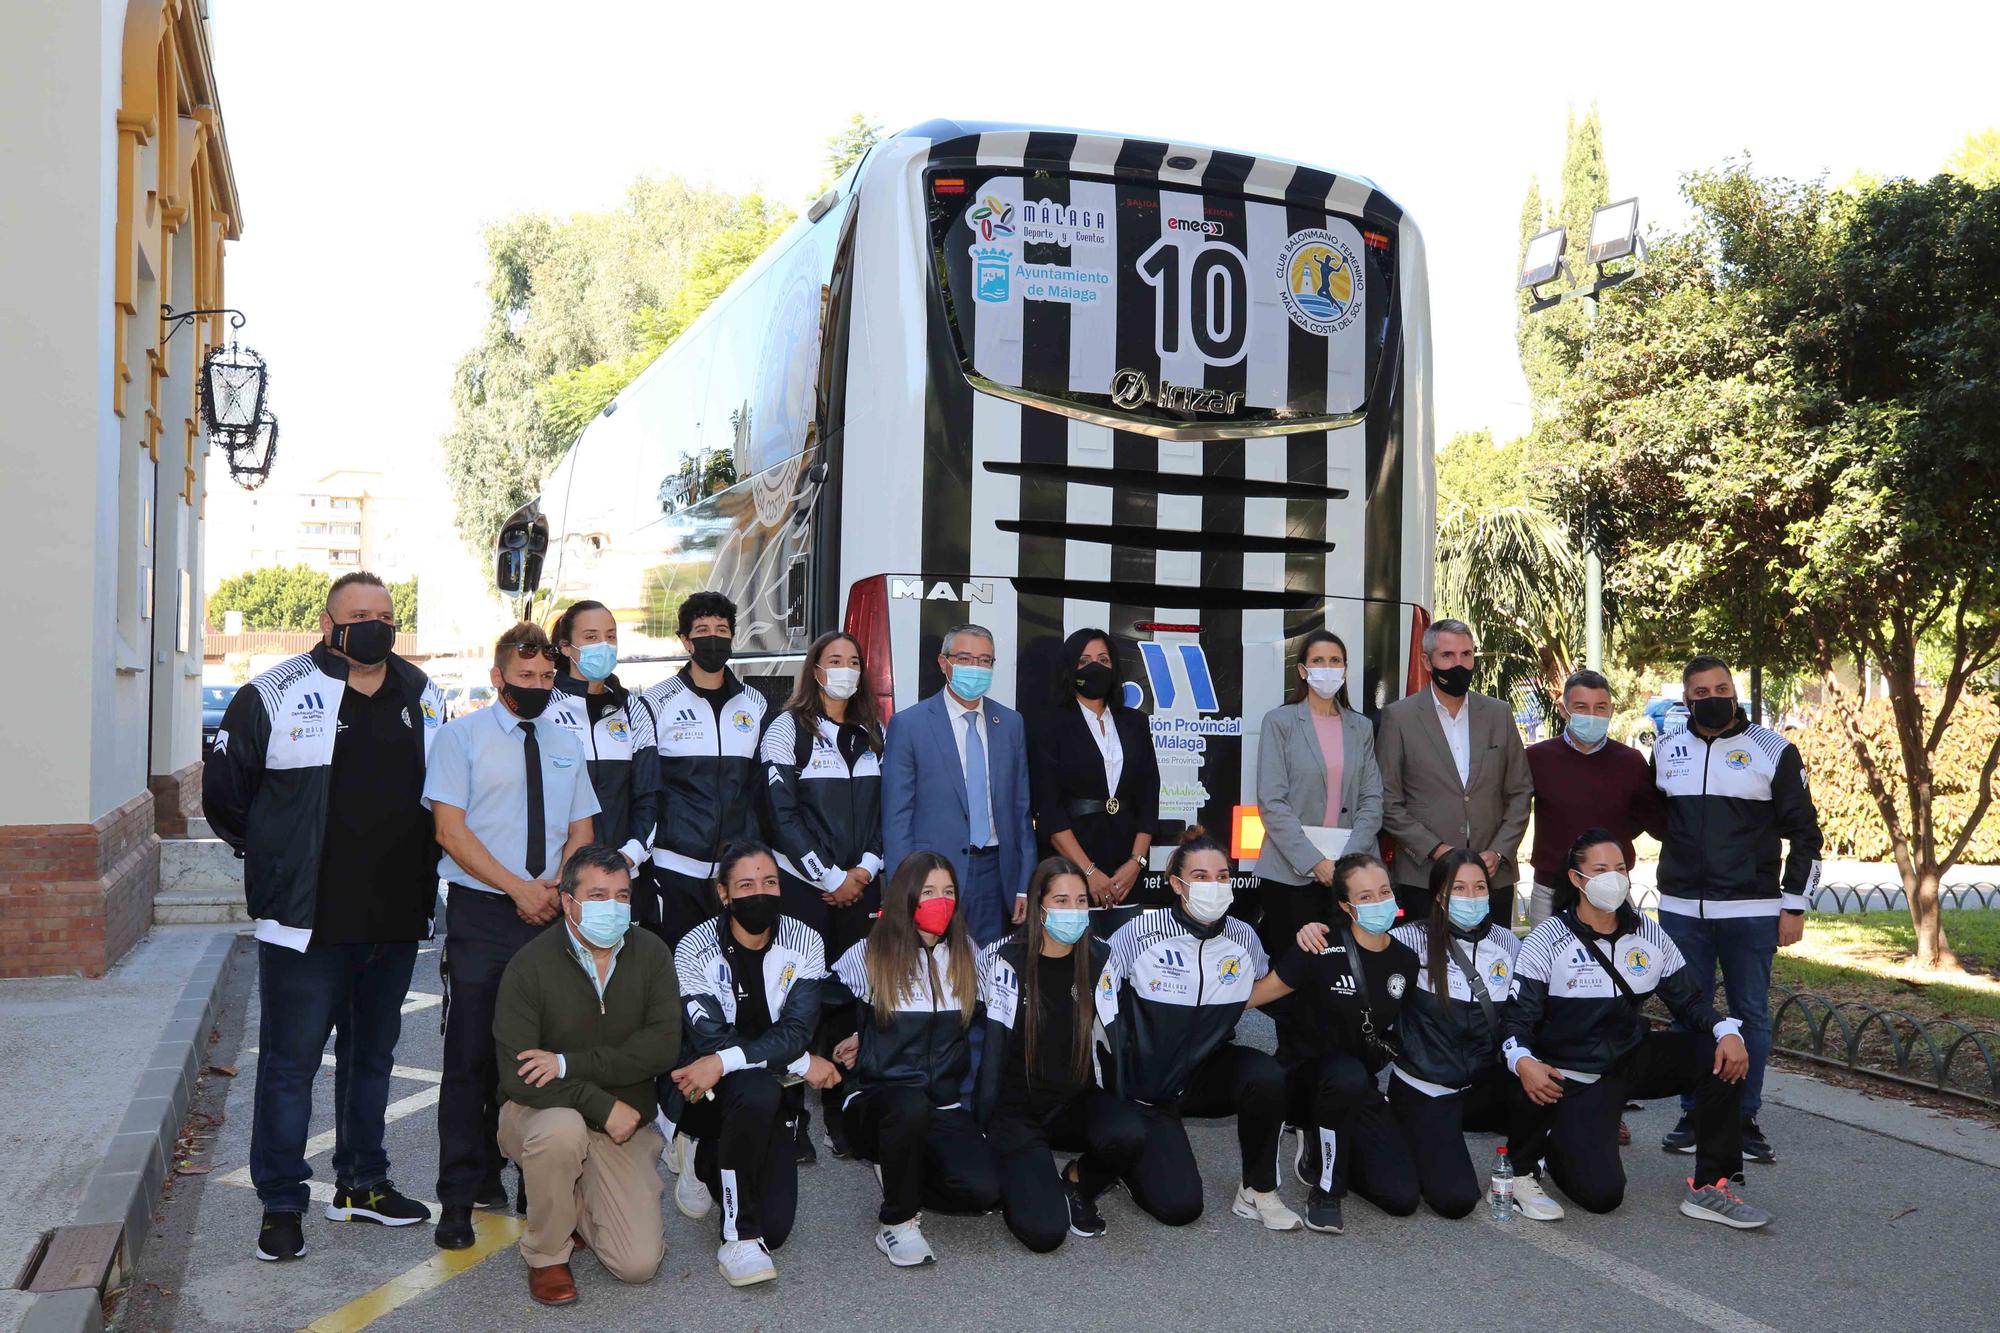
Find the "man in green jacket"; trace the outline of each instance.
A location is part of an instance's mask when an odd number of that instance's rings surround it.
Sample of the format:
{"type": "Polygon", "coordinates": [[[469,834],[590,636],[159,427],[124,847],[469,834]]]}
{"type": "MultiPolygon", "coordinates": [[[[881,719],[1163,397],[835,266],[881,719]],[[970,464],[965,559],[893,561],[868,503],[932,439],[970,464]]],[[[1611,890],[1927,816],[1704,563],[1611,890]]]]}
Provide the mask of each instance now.
{"type": "Polygon", "coordinates": [[[624,854],[611,846],[591,845],[574,852],[564,864],[558,898],[565,928],[545,932],[520,949],[501,977],[494,1029],[502,1097],[498,1143],[521,1170],[530,1207],[519,1249],[529,1267],[530,1295],[543,1304],[568,1305],[578,1298],[568,1261],[575,1244],[587,1245],[606,1269],[623,1282],[643,1282],[653,1277],[664,1255],[660,1178],[654,1166],[662,1145],[654,1122],[656,1080],[675,1065],[680,1042],[679,997],[671,950],[649,931],[630,931],[631,876],[624,854]]]}

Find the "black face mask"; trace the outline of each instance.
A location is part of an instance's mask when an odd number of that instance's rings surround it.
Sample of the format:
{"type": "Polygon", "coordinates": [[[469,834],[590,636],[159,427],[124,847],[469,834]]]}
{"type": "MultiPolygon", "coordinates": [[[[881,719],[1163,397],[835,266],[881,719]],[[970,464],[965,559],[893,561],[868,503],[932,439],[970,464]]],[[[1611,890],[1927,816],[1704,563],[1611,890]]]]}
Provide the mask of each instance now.
{"type": "Polygon", "coordinates": [[[732,637],[724,635],[704,635],[690,638],[691,654],[694,664],[706,673],[720,671],[730,659],[732,644],[732,637]]]}
{"type": "Polygon", "coordinates": [[[1076,671],[1074,681],[1077,693],[1083,698],[1089,700],[1102,700],[1108,697],[1115,682],[1115,673],[1110,666],[1095,662],[1082,664],[1076,671]]]}
{"type": "Polygon", "coordinates": [[[1724,729],[1736,719],[1737,701],[1732,697],[1711,696],[1694,700],[1690,706],[1691,715],[1695,723],[1706,730],[1717,731],[1724,729]]]}
{"type": "Polygon", "coordinates": [[[380,665],[390,654],[396,634],[395,627],[385,622],[373,619],[334,625],[328,637],[329,646],[358,663],[368,666],[380,665]]]}
{"type": "Polygon", "coordinates": [[[525,720],[532,720],[542,715],[550,701],[552,690],[547,688],[531,688],[505,683],[501,688],[502,695],[516,715],[525,720]]]}
{"type": "Polygon", "coordinates": [[[732,897],[727,906],[730,916],[747,932],[753,935],[763,934],[772,928],[779,914],[781,902],[779,895],[765,893],[732,897]]]}
{"type": "Polygon", "coordinates": [[[1462,664],[1432,671],[1432,678],[1437,687],[1445,693],[1454,697],[1462,697],[1468,692],[1473,673],[1471,668],[1462,664]]]}

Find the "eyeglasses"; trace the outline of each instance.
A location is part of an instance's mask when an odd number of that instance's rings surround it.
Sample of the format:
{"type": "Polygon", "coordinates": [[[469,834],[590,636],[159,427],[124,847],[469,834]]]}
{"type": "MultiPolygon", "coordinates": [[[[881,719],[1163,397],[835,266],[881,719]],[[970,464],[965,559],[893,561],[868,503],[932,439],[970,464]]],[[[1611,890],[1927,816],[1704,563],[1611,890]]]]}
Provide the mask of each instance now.
{"type": "Polygon", "coordinates": [[[947,660],[956,665],[990,668],[995,665],[996,659],[993,655],[978,656],[956,653],[949,656],[947,660]]]}
{"type": "Polygon", "coordinates": [[[536,657],[543,657],[554,663],[558,657],[557,651],[552,645],[545,643],[539,644],[504,641],[497,646],[502,650],[513,648],[521,660],[530,660],[536,657]]]}

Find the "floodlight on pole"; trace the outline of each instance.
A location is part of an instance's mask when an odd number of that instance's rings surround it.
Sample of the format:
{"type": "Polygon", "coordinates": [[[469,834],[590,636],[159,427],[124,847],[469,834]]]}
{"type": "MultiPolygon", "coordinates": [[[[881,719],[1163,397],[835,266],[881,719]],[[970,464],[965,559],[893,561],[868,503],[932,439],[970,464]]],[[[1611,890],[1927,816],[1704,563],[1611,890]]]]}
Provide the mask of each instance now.
{"type": "Polygon", "coordinates": [[[1594,211],[1591,222],[1587,258],[1597,273],[1588,293],[1593,296],[1627,281],[1636,275],[1647,256],[1644,240],[1639,233],[1639,204],[1636,196],[1604,205],[1594,211]],[[1633,267],[1617,273],[1606,273],[1605,264],[1628,257],[1635,257],[1638,262],[1633,267]]]}
{"type": "Polygon", "coordinates": [[[1564,259],[1566,244],[1566,228],[1559,226],[1538,233],[1530,238],[1524,252],[1517,287],[1529,291],[1531,299],[1530,313],[1538,312],[1560,302],[1564,296],[1543,297],[1538,289],[1560,277],[1570,277],[1570,271],[1564,259]]]}

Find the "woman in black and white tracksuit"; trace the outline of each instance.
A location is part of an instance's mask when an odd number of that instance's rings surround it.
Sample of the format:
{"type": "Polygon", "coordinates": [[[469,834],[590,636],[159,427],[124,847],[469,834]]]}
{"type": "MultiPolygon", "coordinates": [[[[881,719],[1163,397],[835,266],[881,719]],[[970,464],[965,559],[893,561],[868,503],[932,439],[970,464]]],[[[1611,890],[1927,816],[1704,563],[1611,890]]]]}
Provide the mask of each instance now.
{"type": "Polygon", "coordinates": [[[622,851],[636,871],[647,864],[651,848],[651,820],[643,829],[636,825],[637,792],[651,791],[657,782],[658,750],[636,745],[632,712],[647,707],[617,679],[617,623],[611,611],[598,601],[572,603],[560,616],[550,637],[564,660],[545,717],[574,734],[582,745],[601,812],[595,817],[596,841],[622,851]]]}
{"type": "Polygon", "coordinates": [[[1385,864],[1370,852],[1342,855],[1334,865],[1332,891],[1339,926],[1306,923],[1292,946],[1253,991],[1253,1006],[1296,993],[1293,1003],[1274,1016],[1287,1077],[1288,1121],[1300,1131],[1294,1171],[1309,1188],[1305,1221],[1309,1229],[1337,1234],[1343,1230],[1342,1201],[1350,1186],[1386,1212],[1400,1217],[1414,1212],[1420,1199],[1416,1170],[1379,1086],[1379,1073],[1397,1053],[1401,1015],[1420,966],[1414,951],[1390,935],[1398,910],[1385,864]]]}
{"type": "MultiPolygon", "coordinates": [[[[829,632],[814,641],[791,697],[767,729],[760,746],[771,836],[778,853],[785,913],[820,932],[828,957],[837,959],[866,935],[880,900],[879,877],[882,869],[881,756],[883,741],[873,694],[861,687],[865,668],[857,642],[845,633],[829,632]]],[[[845,1005],[824,1009],[812,1050],[829,1055],[836,1039],[855,1030],[854,1014],[845,1005]]],[[[830,1088],[821,1094],[828,1135],[835,1156],[848,1156],[840,1108],[843,1092],[830,1088]]],[[[797,1148],[801,1162],[813,1160],[809,1111],[797,1117],[797,1148]]]]}
{"type": "Polygon", "coordinates": [[[908,1267],[935,1262],[918,1224],[921,1207],[956,1213],[982,1213],[999,1202],[994,1156],[962,1097],[972,1058],[968,1036],[977,1002],[977,958],[957,906],[958,885],[950,862],[938,852],[916,852],[898,865],[884,891],[882,914],[868,937],[849,948],[836,963],[827,988],[843,987],[860,1006],[859,1030],[836,1047],[835,1060],[853,1070],[853,1089],[844,1107],[849,1140],[858,1155],[877,1164],[883,1192],[875,1244],[895,1265],[908,1267]]]}
{"type": "MultiPolygon", "coordinates": [[[[1498,1054],[1503,1036],[1500,1010],[1507,1000],[1519,941],[1490,917],[1488,876],[1477,853],[1456,848],[1432,863],[1429,880],[1431,911],[1426,921],[1397,927],[1392,935],[1415,952],[1419,961],[1416,995],[1405,1002],[1401,1017],[1401,1054],[1392,1062],[1388,1101],[1416,1166],[1422,1196],[1434,1211],[1448,1218],[1466,1217],[1479,1202],[1483,1188],[1462,1137],[1466,1130],[1507,1132],[1510,1159],[1528,1162],[1526,1120],[1498,1054]]],[[[1516,1201],[1530,1202],[1541,1197],[1530,1175],[1517,1171],[1516,1201]]]]}
{"type": "Polygon", "coordinates": [[[1190,1224],[1202,1214],[1202,1183],[1182,1120],[1236,1117],[1242,1173],[1231,1211],[1273,1230],[1298,1230],[1302,1222],[1277,1196],[1276,1155],[1284,1117],[1284,1073],[1271,1055],[1230,1041],[1256,981],[1268,971],[1266,956],[1251,926],[1226,914],[1233,898],[1228,861],[1220,846],[1197,828],[1188,831],[1168,862],[1167,877],[1176,905],[1147,910],[1112,935],[1109,959],[1095,989],[1096,1008],[1109,1045],[1109,1072],[1119,1096],[1135,1108],[1146,1129],[1139,1158],[1120,1173],[1087,1152],[1078,1168],[1087,1185],[1122,1176],[1137,1204],[1170,1226],[1190,1224]]]}
{"type": "Polygon", "coordinates": [[[1094,1197],[1133,1164],[1145,1140],[1145,1127],[1134,1107],[1097,1086],[1091,1044],[1095,1020],[1091,991],[1109,956],[1109,946],[1090,932],[1089,894],[1081,868],[1063,857],[1042,860],[1029,880],[1024,926],[981,952],[979,981],[985,1037],[976,1090],[976,1114],[997,1159],[1003,1213],[1009,1230],[1030,1250],[1040,1253],[1058,1248],[1066,1234],[1095,1238],[1106,1230],[1094,1197]],[[1051,1148],[1087,1153],[1110,1176],[1083,1183],[1075,1160],[1059,1174],[1051,1148]]]}
{"type": "Polygon", "coordinates": [[[1552,913],[1522,943],[1505,1016],[1504,1059],[1516,1077],[1532,1131],[1530,1160],[1544,1154],[1551,1177],[1566,1195],[1589,1212],[1607,1213],[1621,1204],[1626,1181],[1618,1149],[1618,1119],[1625,1101],[1694,1094],[1696,1167],[1679,1204],[1682,1214],[1740,1229],[1762,1227],[1770,1217],[1732,1193],[1731,1179],[1742,1166],[1742,1081],[1750,1063],[1737,1018],[1719,1018],[1669,935],[1628,903],[1630,884],[1620,842],[1605,829],[1587,829],[1570,850],[1567,882],[1555,887],[1552,913]],[[1674,1030],[1653,1030],[1640,1012],[1646,997],[1658,994],[1680,1025],[1674,1030]]]}

